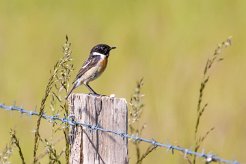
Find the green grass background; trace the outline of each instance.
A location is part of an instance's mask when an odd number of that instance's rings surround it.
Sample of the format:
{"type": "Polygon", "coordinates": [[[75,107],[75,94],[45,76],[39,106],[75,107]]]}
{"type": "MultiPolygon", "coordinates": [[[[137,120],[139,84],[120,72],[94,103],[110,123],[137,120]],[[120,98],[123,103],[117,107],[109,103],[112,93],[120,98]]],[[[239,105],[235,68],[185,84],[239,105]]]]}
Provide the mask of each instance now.
{"type": "MultiPolygon", "coordinates": [[[[225,60],[214,68],[203,101],[210,103],[201,121],[201,133],[206,132],[210,127],[214,126],[216,130],[211,133],[202,146],[207,152],[215,153],[228,159],[235,159],[245,163],[246,132],[245,115],[246,103],[245,99],[246,85],[246,45],[246,1],[242,0],[213,0],[201,1],[189,0],[185,1],[163,0],[130,0],[120,1],[100,0],[84,1],[74,0],[70,1],[58,0],[27,0],[23,1],[15,0],[0,0],[0,101],[10,105],[14,103],[28,109],[33,109],[39,105],[53,65],[62,54],[61,48],[67,34],[72,45],[75,70],[73,74],[73,79],[92,47],[98,43],[107,43],[118,48],[111,53],[108,68],[103,76],[90,85],[97,91],[104,94],[114,93],[118,97],[125,97],[128,101],[137,80],[144,76],[145,109],[142,121],[148,125],[143,137],[149,137],[165,143],[170,143],[193,149],[194,139],[194,129],[196,114],[196,108],[202,72],[208,57],[211,56],[217,44],[224,40],[229,36],[233,36],[233,46],[228,48],[223,54],[225,60]]],[[[36,119],[22,116],[18,113],[8,112],[0,110],[0,151],[8,141],[10,128],[15,128],[28,163],[32,160],[33,137],[36,119]]],[[[159,149],[145,159],[144,163],[187,163],[179,153],[172,154],[163,149],[159,149]]],[[[74,92],[87,92],[86,87],[81,87],[74,92]]],[[[18,163],[17,150],[11,162],[18,163]]],[[[43,128],[42,133],[50,133],[48,129],[43,128]]],[[[134,159],[134,154],[130,149],[130,158],[134,159]]]]}

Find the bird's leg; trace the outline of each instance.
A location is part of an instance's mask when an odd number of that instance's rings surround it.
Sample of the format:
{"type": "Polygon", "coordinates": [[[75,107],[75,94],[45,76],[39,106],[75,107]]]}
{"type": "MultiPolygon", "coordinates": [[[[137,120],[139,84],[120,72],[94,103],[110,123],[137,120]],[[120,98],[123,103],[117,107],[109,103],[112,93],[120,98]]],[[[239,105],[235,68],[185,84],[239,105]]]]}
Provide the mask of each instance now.
{"type": "Polygon", "coordinates": [[[90,94],[99,95],[99,94],[94,91],[89,85],[90,84],[85,84],[86,87],[90,90],[90,94]]]}

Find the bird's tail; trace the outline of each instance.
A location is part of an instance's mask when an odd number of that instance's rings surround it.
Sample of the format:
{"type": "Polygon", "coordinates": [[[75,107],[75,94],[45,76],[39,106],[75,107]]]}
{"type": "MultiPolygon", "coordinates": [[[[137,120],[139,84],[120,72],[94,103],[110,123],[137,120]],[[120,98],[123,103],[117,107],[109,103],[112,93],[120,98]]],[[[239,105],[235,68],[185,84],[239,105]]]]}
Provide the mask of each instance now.
{"type": "Polygon", "coordinates": [[[67,100],[73,91],[76,87],[76,83],[71,90],[69,92],[65,99],[67,100]]]}

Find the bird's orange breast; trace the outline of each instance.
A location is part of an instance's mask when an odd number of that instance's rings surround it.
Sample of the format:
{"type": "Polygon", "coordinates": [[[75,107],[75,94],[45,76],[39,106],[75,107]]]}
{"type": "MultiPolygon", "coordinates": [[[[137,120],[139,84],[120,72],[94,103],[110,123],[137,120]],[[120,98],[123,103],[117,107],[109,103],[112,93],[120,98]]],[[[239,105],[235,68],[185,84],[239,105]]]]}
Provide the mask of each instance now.
{"type": "Polygon", "coordinates": [[[98,72],[101,73],[105,70],[107,65],[108,59],[106,58],[102,60],[99,62],[98,72]]]}

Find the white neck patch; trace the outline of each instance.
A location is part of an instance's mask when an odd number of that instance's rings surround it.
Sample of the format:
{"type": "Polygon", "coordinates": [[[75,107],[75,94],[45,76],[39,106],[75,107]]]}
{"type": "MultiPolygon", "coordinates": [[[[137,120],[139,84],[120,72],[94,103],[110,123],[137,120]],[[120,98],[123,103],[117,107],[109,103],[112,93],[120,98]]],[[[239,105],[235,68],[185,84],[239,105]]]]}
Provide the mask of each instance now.
{"type": "Polygon", "coordinates": [[[98,52],[93,52],[92,55],[95,56],[101,56],[99,57],[105,58],[107,56],[98,52]]]}

